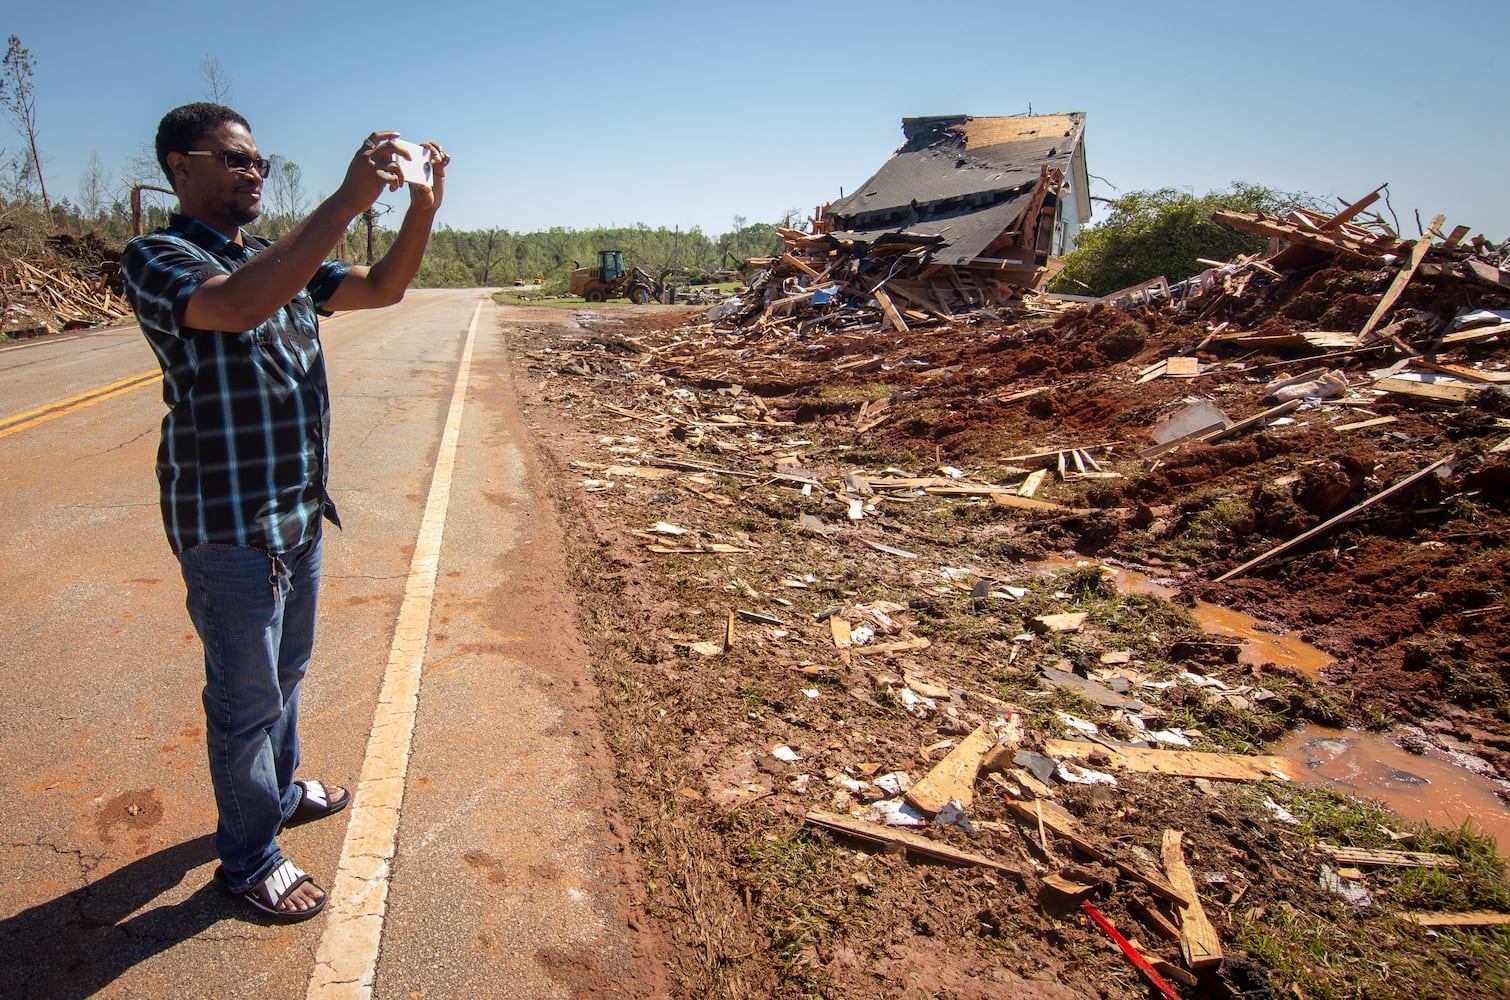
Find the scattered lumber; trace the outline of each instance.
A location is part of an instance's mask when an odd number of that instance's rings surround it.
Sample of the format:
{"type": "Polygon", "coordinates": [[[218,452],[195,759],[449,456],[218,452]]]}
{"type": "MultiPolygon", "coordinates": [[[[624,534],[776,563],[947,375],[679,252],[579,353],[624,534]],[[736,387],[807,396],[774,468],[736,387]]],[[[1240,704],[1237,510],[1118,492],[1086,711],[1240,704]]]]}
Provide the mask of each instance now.
{"type": "Polygon", "coordinates": [[[1037,829],[1040,823],[1056,835],[1090,858],[1113,866],[1125,876],[1137,881],[1162,898],[1174,903],[1185,904],[1189,899],[1188,893],[1174,886],[1160,874],[1150,871],[1135,863],[1119,857],[1111,847],[1078,830],[1074,822],[1061,816],[1058,811],[1037,810],[1023,802],[1007,799],[1006,807],[1018,821],[1032,829],[1037,829]]]}
{"type": "Polygon", "coordinates": [[[87,275],[79,270],[70,271],[17,257],[0,255],[0,302],[4,308],[0,320],[0,331],[8,334],[43,333],[116,323],[131,316],[132,312],[119,288],[118,266],[111,260],[97,274],[87,275]]]}
{"type": "Polygon", "coordinates": [[[957,849],[950,846],[907,831],[864,821],[852,817],[819,810],[813,810],[806,813],[804,820],[810,824],[882,845],[902,848],[906,852],[912,852],[924,857],[956,864],[983,867],[1009,874],[1026,881],[1025,873],[1012,865],[978,854],[957,849]]]}

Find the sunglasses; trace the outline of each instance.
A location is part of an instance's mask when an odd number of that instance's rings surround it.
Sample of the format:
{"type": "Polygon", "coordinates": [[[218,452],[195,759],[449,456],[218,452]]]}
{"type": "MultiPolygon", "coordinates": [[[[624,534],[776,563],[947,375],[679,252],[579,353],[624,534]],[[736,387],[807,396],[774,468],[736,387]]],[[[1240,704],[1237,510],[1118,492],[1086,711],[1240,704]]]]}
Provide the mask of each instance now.
{"type": "Polygon", "coordinates": [[[232,150],[189,150],[184,153],[189,156],[212,156],[220,158],[226,168],[233,171],[244,173],[254,169],[264,178],[268,177],[272,166],[271,162],[264,158],[250,156],[241,152],[232,150]]]}

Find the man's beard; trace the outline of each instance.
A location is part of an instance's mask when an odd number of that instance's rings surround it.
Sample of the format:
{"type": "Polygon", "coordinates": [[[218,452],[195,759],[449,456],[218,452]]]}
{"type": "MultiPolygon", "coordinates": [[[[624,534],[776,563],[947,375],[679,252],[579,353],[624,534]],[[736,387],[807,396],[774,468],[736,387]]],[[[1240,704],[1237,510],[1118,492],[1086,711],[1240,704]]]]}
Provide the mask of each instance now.
{"type": "Polygon", "coordinates": [[[228,215],[237,226],[246,226],[260,218],[260,206],[243,209],[231,203],[228,207],[228,215]]]}

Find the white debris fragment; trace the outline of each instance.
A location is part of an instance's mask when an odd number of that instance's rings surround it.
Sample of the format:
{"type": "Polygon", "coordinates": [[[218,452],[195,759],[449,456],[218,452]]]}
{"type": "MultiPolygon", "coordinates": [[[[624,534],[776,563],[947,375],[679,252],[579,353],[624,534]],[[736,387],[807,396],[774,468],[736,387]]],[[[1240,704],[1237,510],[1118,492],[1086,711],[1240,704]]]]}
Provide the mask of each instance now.
{"type": "Polygon", "coordinates": [[[1059,710],[1055,710],[1055,715],[1063,724],[1072,729],[1087,735],[1098,735],[1100,731],[1098,726],[1088,721],[1059,710]]]}
{"type": "Polygon", "coordinates": [[[930,698],[924,697],[916,693],[909,687],[902,687],[898,696],[905,710],[910,714],[919,718],[924,718],[938,710],[937,702],[930,698]]]}
{"type": "Polygon", "coordinates": [[[1117,782],[1112,775],[1086,768],[1072,762],[1059,762],[1056,774],[1060,779],[1069,783],[1090,785],[1101,784],[1116,786],[1117,782]]]}
{"type": "Polygon", "coordinates": [[[873,803],[867,808],[874,816],[874,820],[893,826],[921,826],[927,824],[927,817],[902,799],[888,799],[873,803]]]}
{"type": "Polygon", "coordinates": [[[1293,825],[1299,825],[1299,820],[1288,810],[1276,802],[1271,797],[1266,797],[1263,804],[1277,820],[1293,825]]]}
{"type": "Polygon", "coordinates": [[[904,793],[912,787],[911,777],[904,772],[891,772],[873,780],[874,784],[888,794],[893,795],[899,795],[904,793]]]}
{"type": "Polygon", "coordinates": [[[951,799],[940,809],[935,818],[937,822],[943,825],[955,825],[971,836],[977,835],[978,829],[971,823],[962,806],[956,801],[951,799]]]}
{"type": "Polygon", "coordinates": [[[772,756],[784,762],[791,763],[800,761],[804,758],[800,756],[788,746],[782,745],[772,749],[772,756]]]}
{"type": "Polygon", "coordinates": [[[1192,747],[1192,742],[1177,728],[1151,732],[1147,734],[1151,740],[1164,744],[1187,748],[1192,747]]]}
{"type": "Polygon", "coordinates": [[[1340,877],[1329,865],[1323,864],[1319,880],[1320,885],[1359,908],[1372,907],[1373,901],[1370,894],[1363,886],[1350,883],[1340,877]]]}

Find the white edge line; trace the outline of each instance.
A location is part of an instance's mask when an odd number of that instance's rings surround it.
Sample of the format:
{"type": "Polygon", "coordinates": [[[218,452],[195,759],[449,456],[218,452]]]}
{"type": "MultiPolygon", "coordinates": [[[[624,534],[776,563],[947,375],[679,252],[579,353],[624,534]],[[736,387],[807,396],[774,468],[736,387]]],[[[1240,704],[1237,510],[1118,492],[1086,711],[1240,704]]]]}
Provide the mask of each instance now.
{"type": "Polygon", "coordinates": [[[307,992],[308,1000],[370,999],[374,982],[413,729],[442,538],[477,325],[484,302],[479,302],[472,316],[399,615],[344,844],[326,908],[325,922],[307,992]]]}

